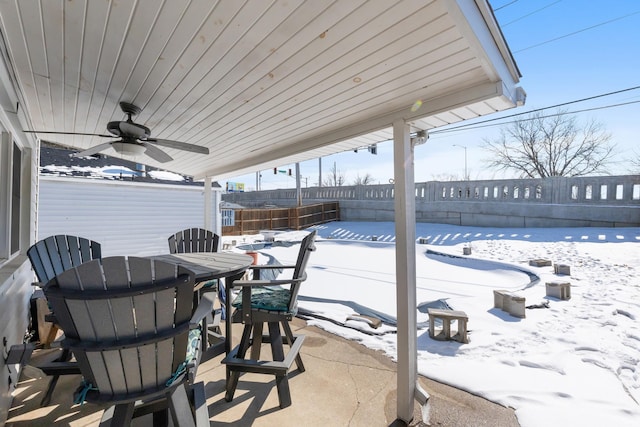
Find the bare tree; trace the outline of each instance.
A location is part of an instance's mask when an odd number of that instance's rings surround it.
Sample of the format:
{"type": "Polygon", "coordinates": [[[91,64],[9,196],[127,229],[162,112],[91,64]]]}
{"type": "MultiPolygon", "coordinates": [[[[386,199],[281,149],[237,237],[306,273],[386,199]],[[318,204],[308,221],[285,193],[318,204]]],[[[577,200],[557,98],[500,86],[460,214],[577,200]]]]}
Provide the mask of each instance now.
{"type": "Polygon", "coordinates": [[[458,175],[457,174],[447,173],[440,173],[438,174],[432,174],[432,180],[435,181],[445,182],[452,181],[459,181],[460,179],[458,175]]]}
{"type": "Polygon", "coordinates": [[[640,174],[640,150],[636,151],[634,151],[634,153],[630,161],[631,165],[630,172],[633,174],[640,174]]]}
{"type": "Polygon", "coordinates": [[[335,161],[330,171],[326,176],[323,182],[323,186],[329,186],[327,187],[336,186],[341,186],[345,184],[346,180],[344,173],[338,170],[335,161]]]}
{"type": "Polygon", "coordinates": [[[356,177],[353,183],[353,185],[368,185],[373,184],[374,180],[373,176],[369,173],[367,173],[362,177],[358,174],[356,177]]]}
{"type": "Polygon", "coordinates": [[[493,155],[488,161],[489,167],[501,170],[515,170],[524,177],[533,178],[542,178],[552,176],[582,176],[590,174],[606,172],[606,166],[610,163],[614,147],[611,143],[611,135],[603,129],[601,124],[592,120],[582,127],[578,125],[575,118],[566,114],[564,110],[558,110],[556,114],[545,116],[540,112],[533,113],[501,129],[501,136],[495,140],[484,140],[486,149],[493,155]]]}

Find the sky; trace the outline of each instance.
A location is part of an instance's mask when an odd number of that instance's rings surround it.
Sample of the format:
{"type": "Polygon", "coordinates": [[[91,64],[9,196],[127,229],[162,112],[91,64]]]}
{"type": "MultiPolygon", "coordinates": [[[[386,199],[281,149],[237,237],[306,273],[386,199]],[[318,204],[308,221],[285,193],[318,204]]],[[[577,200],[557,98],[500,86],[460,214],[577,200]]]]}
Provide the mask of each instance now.
{"type": "MultiPolygon", "coordinates": [[[[418,223],[415,236],[426,238],[430,244],[416,244],[417,343],[418,373],[513,408],[521,427],[576,426],[584,427],[599,426],[636,427],[640,413],[640,228],[486,228],[418,223]],[[463,344],[453,341],[436,341],[428,336],[428,317],[424,304],[445,301],[451,309],[464,311],[468,316],[469,343],[463,344]],[[494,289],[502,289],[525,298],[525,305],[540,307],[527,309],[525,318],[514,317],[494,306],[494,289]],[[546,282],[570,282],[571,299],[565,300],[546,296],[546,282]],[[571,275],[555,275],[552,266],[536,267],[528,265],[531,259],[544,259],[569,266],[571,275]],[[471,248],[471,255],[463,256],[463,247],[471,248]]],[[[393,223],[335,222],[317,226],[316,251],[312,253],[306,270],[308,278],[300,289],[299,312],[308,317],[308,323],[385,353],[391,358],[396,358],[395,236],[393,223]],[[366,321],[349,319],[355,313],[383,319],[383,326],[372,328],[366,321]]],[[[283,264],[294,264],[299,246],[275,246],[260,251],[274,257],[283,264]]],[[[300,241],[306,230],[276,234],[275,240],[300,241]]],[[[249,241],[262,236],[244,236],[249,241]]]]}
{"type": "MultiPolygon", "coordinates": [[[[524,106],[465,122],[474,123],[544,108],[546,113],[557,112],[556,105],[570,103],[562,107],[568,111],[591,110],[573,114],[580,125],[592,120],[600,122],[611,135],[616,148],[616,153],[608,172],[615,175],[625,175],[636,171],[632,167],[628,159],[640,157],[637,141],[640,130],[640,73],[640,4],[635,0],[492,0],[491,5],[522,76],[520,83],[528,95],[524,106]],[[590,101],[572,102],[595,97],[590,101]]],[[[500,125],[513,119],[491,121],[492,126],[475,127],[464,131],[433,133],[426,144],[417,147],[415,151],[415,181],[462,179],[465,175],[465,157],[469,179],[496,179],[512,177],[513,173],[497,172],[486,167],[488,153],[482,148],[485,140],[492,140],[499,136],[500,125]]],[[[375,184],[387,184],[393,176],[392,141],[378,144],[377,156],[364,151],[342,153],[300,163],[302,187],[318,185],[319,167],[321,161],[323,179],[334,165],[350,186],[357,177],[371,176],[375,184]]],[[[295,188],[295,178],[268,170],[261,173],[260,189],[295,188]]],[[[222,181],[244,183],[246,191],[256,189],[256,173],[222,181]]],[[[295,165],[282,165],[281,169],[295,169],[295,165]]]]}

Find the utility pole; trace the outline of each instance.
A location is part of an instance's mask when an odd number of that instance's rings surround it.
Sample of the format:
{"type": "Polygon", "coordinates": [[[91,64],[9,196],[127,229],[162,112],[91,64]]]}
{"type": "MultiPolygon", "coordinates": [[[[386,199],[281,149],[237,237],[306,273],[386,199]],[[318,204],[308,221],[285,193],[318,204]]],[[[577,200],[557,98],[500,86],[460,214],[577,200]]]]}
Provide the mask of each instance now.
{"type": "Polygon", "coordinates": [[[462,145],[453,144],[453,146],[459,147],[464,149],[464,180],[469,180],[468,174],[467,171],[467,147],[462,145]]]}
{"type": "Polygon", "coordinates": [[[319,157],[319,174],[318,183],[318,187],[322,187],[322,159],[323,158],[319,157]]]}
{"type": "Polygon", "coordinates": [[[299,163],[296,163],[296,187],[297,201],[297,205],[299,208],[302,204],[301,182],[300,170],[300,166],[299,163]]]}

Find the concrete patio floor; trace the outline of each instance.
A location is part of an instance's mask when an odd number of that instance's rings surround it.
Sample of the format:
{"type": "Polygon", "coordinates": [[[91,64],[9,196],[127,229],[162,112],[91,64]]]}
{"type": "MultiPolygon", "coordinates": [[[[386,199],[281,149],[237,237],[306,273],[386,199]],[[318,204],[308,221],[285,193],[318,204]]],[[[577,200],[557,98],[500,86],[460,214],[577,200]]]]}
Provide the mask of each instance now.
{"type": "MultiPolygon", "coordinates": [[[[285,409],[279,409],[274,377],[249,373],[241,376],[234,400],[230,403],[224,400],[225,366],[220,363],[221,356],[200,364],[197,380],[205,383],[211,426],[400,426],[405,424],[395,420],[396,408],[396,364],[387,357],[355,342],[346,340],[307,324],[303,320],[295,319],[292,328],[306,336],[301,353],[307,370],[303,374],[294,369],[290,374],[290,385],[293,404],[285,409]]],[[[77,405],[72,404],[72,395],[80,380],[79,376],[62,376],[48,407],[40,408],[39,403],[48,383],[47,379],[29,379],[24,374],[14,393],[14,398],[7,422],[7,427],[36,426],[97,426],[104,407],[91,404],[77,405]]],[[[519,425],[513,411],[463,391],[420,377],[421,386],[430,394],[430,425],[448,427],[490,426],[495,427],[515,427],[519,425]]],[[[420,409],[416,403],[412,426],[421,426],[420,409]]],[[[150,418],[135,419],[134,426],[152,425],[150,418]]]]}

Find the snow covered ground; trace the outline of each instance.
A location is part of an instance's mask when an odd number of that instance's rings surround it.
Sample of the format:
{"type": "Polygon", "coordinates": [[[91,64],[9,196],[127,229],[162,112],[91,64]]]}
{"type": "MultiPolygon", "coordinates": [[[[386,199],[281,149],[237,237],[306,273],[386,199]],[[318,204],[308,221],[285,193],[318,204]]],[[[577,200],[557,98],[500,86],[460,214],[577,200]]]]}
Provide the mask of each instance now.
{"type": "MultiPolygon", "coordinates": [[[[605,229],[599,228],[501,229],[417,223],[416,236],[428,239],[429,244],[416,244],[418,347],[418,369],[421,374],[514,408],[522,426],[640,426],[640,277],[640,228],[605,229]],[[452,309],[465,311],[469,317],[469,344],[437,341],[429,337],[425,304],[443,299],[452,309]],[[493,289],[509,290],[525,297],[527,306],[548,304],[548,308],[526,309],[526,318],[520,319],[493,307],[493,289]],[[571,282],[571,300],[546,297],[545,282],[560,279],[571,282]],[[555,276],[552,267],[531,267],[528,261],[533,259],[546,259],[571,266],[571,276],[555,276]],[[464,246],[471,248],[471,256],[462,256],[464,246]]],[[[396,316],[394,223],[335,222],[318,226],[317,251],[312,254],[299,301],[301,313],[310,313],[309,322],[336,334],[385,352],[394,359],[396,355],[395,320],[396,316]],[[384,325],[374,329],[365,322],[347,318],[356,313],[379,317],[384,325]]],[[[298,247],[274,246],[261,252],[274,256],[282,263],[294,263],[298,247]]],[[[277,235],[276,240],[298,240],[306,232],[292,232],[277,235]]],[[[259,235],[244,237],[248,241],[256,239],[259,235]]]]}

